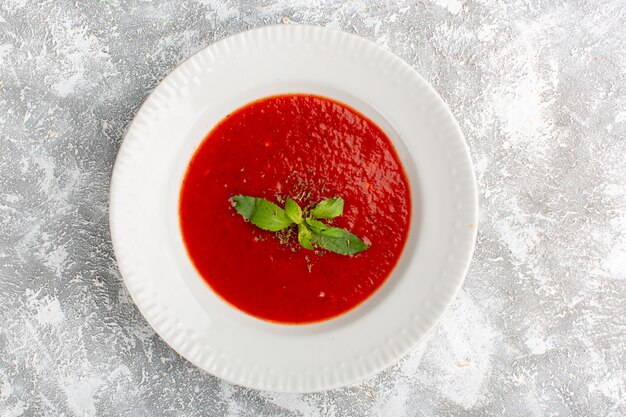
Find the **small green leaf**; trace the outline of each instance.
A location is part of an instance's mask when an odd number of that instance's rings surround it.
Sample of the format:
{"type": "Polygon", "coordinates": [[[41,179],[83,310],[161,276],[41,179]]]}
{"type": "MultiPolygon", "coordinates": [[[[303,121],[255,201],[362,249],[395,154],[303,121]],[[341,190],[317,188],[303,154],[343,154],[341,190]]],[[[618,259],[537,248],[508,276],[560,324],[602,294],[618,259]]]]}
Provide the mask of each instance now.
{"type": "Polygon", "coordinates": [[[311,232],[304,222],[301,222],[298,226],[298,239],[300,243],[303,247],[307,249],[312,250],[314,249],[312,244],[311,242],[312,236],[311,232]]]}
{"type": "Polygon", "coordinates": [[[316,245],[331,252],[346,255],[353,255],[361,252],[369,248],[362,240],[347,230],[328,226],[321,222],[312,218],[308,218],[304,220],[308,226],[312,234],[311,241],[316,245]]]}
{"type": "Polygon", "coordinates": [[[235,210],[246,219],[259,228],[270,231],[278,231],[287,227],[293,223],[282,208],[275,204],[267,200],[248,196],[239,195],[231,197],[234,203],[235,210]]]}
{"type": "Polygon", "coordinates": [[[275,232],[283,230],[294,224],[298,225],[298,240],[305,249],[313,250],[316,246],[331,252],[344,255],[353,255],[368,249],[369,245],[347,230],[329,226],[314,218],[333,218],[342,214],[344,206],[344,200],[340,198],[327,199],[319,203],[311,212],[312,217],[304,219],[302,209],[292,198],[286,198],[284,210],[274,203],[264,199],[248,196],[239,195],[230,197],[235,210],[246,219],[256,226],[262,229],[275,232]]]}
{"type": "Polygon", "coordinates": [[[311,211],[311,216],[318,218],[334,218],[341,215],[343,211],[344,205],[344,200],[341,198],[331,198],[322,201],[314,207],[311,211]]]}
{"type": "Polygon", "coordinates": [[[296,202],[290,198],[287,198],[285,202],[285,211],[287,216],[295,223],[299,225],[302,221],[302,210],[296,202]]]}

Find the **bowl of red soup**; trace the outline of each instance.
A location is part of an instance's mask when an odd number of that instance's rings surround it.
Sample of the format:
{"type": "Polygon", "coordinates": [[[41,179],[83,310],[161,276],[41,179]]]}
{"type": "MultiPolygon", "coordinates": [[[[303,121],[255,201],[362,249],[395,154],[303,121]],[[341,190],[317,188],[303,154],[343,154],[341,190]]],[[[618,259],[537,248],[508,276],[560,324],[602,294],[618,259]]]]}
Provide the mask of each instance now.
{"type": "Polygon", "coordinates": [[[393,363],[418,344],[449,305],[463,282],[474,247],[477,217],[476,185],[467,145],[452,114],[432,88],[405,62],[364,38],[307,24],[263,27],[228,37],[196,53],[172,71],[146,100],[127,131],[113,170],[110,203],[111,233],[117,261],[128,290],[145,318],[170,346],[195,365],[232,383],[269,391],[312,392],[353,384],[393,363]]]}

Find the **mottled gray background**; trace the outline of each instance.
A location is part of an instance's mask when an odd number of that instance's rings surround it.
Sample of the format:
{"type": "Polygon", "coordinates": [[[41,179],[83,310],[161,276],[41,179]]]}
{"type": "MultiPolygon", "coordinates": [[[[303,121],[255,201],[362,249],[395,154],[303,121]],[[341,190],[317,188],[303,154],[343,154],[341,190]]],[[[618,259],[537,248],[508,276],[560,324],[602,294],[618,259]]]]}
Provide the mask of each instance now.
{"type": "Polygon", "coordinates": [[[235,1],[76,1],[0,0],[0,415],[133,416],[385,416],[457,415],[554,416],[622,416],[626,414],[626,72],[626,5],[625,1],[553,1],[439,0],[390,3],[378,1],[319,2],[277,0],[235,1]],[[453,110],[470,144],[479,184],[481,213],[477,250],[463,290],[427,341],[394,367],[354,387],[310,395],[271,394],[230,385],[193,367],[164,344],[136,310],[124,287],[112,253],[107,217],[108,189],[113,161],[126,128],[145,97],[172,68],[195,51],[227,35],[260,25],[292,21],[319,24],[367,37],[404,58],[436,88],[453,110]]]}

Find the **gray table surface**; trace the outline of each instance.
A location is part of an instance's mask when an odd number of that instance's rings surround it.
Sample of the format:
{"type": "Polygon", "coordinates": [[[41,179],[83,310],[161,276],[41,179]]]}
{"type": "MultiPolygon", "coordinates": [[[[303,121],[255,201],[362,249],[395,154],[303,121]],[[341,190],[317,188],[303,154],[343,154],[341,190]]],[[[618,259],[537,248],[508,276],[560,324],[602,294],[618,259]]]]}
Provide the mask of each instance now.
{"type": "Polygon", "coordinates": [[[72,1],[0,0],[0,415],[133,416],[409,416],[433,415],[578,416],[626,415],[626,29],[625,1],[491,1],[439,0],[395,3],[364,1],[310,3],[306,1],[72,1]],[[353,387],[315,394],[294,395],[260,392],[228,384],[197,369],[165,345],[139,313],[123,285],[112,251],[107,217],[108,191],[113,161],[128,124],[146,96],[169,71],[195,51],[227,35],[260,25],[305,22],[344,30],[371,39],[405,59],[434,86],[451,107],[468,139],[478,177],[481,210],[477,248],[468,277],[455,302],[425,342],[393,367],[353,387]]]}

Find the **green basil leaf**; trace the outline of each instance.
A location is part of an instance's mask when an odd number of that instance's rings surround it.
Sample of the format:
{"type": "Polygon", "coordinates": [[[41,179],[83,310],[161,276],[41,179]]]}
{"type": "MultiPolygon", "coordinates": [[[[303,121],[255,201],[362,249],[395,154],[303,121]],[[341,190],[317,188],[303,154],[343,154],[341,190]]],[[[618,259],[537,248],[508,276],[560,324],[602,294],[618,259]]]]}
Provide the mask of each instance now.
{"type": "Polygon", "coordinates": [[[310,250],[313,250],[314,248],[311,242],[312,237],[312,233],[311,232],[304,222],[301,222],[298,226],[298,240],[303,247],[310,250]]]}
{"type": "Polygon", "coordinates": [[[361,239],[344,229],[328,226],[321,222],[311,218],[304,219],[311,232],[312,236],[311,241],[316,245],[328,251],[344,255],[353,255],[361,252],[369,248],[361,239]]]}
{"type": "Polygon", "coordinates": [[[231,197],[234,203],[235,210],[246,219],[259,228],[270,231],[279,231],[289,226],[293,223],[282,208],[275,204],[267,200],[248,196],[239,195],[231,197]]]}
{"type": "Polygon", "coordinates": [[[344,207],[344,200],[341,198],[331,198],[322,201],[314,207],[311,211],[311,216],[318,218],[328,218],[328,219],[337,217],[341,215],[343,211],[344,207]]]}
{"type": "Polygon", "coordinates": [[[290,198],[287,198],[285,202],[285,211],[287,216],[295,223],[299,225],[302,221],[302,210],[296,202],[290,198]]]}

